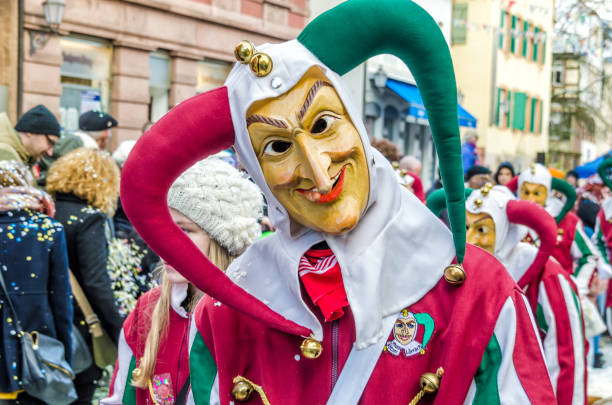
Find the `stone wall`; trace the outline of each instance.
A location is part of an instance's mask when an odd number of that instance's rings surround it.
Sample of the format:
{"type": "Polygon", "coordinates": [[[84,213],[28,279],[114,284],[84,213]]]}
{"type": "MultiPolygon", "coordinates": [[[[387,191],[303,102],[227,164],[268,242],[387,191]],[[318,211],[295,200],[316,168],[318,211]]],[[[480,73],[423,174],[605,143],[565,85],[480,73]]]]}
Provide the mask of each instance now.
{"type": "MultiPolygon", "coordinates": [[[[0,111],[6,108],[12,123],[16,122],[17,116],[17,77],[18,43],[18,1],[14,0],[0,0],[0,86],[6,86],[8,89],[8,104],[6,104],[4,99],[0,99],[0,111]]],[[[0,93],[0,97],[2,97],[3,89],[0,93]]]]}

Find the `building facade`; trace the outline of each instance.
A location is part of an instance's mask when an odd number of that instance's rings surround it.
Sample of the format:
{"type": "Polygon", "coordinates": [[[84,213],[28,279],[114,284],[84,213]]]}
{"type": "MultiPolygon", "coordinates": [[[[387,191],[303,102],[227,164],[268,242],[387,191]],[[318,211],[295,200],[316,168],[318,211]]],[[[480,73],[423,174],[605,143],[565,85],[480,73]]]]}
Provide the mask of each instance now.
{"type": "Polygon", "coordinates": [[[548,150],[548,127],[550,111],[550,93],[552,50],[551,41],[553,30],[554,0],[535,0],[528,2],[501,0],[484,1],[476,0],[455,0],[451,54],[454,62],[458,89],[463,104],[477,119],[478,146],[483,163],[494,171],[501,161],[511,161],[518,170],[535,161],[546,163],[548,150]]]}
{"type": "Polygon", "coordinates": [[[592,10],[585,10],[566,0],[559,4],[557,25],[559,33],[553,44],[553,52],[550,139],[550,149],[551,159],[558,168],[568,170],[593,160],[599,156],[609,152],[611,148],[612,122],[612,106],[610,96],[612,92],[612,78],[608,62],[610,53],[605,44],[612,40],[612,33],[608,23],[592,10]]]}
{"type": "Polygon", "coordinates": [[[3,85],[8,89],[6,108],[14,122],[20,112],[42,103],[57,115],[66,131],[77,129],[79,115],[87,110],[98,109],[112,114],[120,123],[113,133],[111,150],[124,140],[139,138],[146,123],[156,121],[173,106],[193,95],[222,85],[234,61],[233,49],[240,40],[247,39],[257,44],[279,42],[296,37],[304,26],[309,16],[308,0],[66,0],[63,19],[57,33],[50,33],[43,13],[42,0],[0,0],[0,16],[9,15],[10,27],[4,26],[0,32],[13,45],[1,52],[9,55],[10,64],[0,67],[0,97],[3,85]]]}

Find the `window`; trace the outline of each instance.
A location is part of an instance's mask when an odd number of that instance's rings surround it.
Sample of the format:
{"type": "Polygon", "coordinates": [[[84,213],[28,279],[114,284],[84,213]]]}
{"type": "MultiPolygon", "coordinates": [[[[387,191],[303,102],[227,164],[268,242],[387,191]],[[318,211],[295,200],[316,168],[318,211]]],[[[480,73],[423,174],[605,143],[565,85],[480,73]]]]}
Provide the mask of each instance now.
{"type": "Polygon", "coordinates": [[[510,128],[511,106],[512,93],[508,90],[499,88],[497,90],[497,117],[496,122],[498,127],[503,128],[510,128]]]}
{"type": "Polygon", "coordinates": [[[507,17],[508,13],[502,10],[500,20],[499,38],[499,42],[498,46],[500,50],[505,50],[505,34],[507,22],[507,17]]]}
{"type": "Polygon", "coordinates": [[[519,20],[516,16],[512,15],[511,17],[511,21],[510,42],[510,53],[514,54],[516,51],[516,41],[517,43],[516,37],[517,27],[519,24],[519,20]]]}
{"type": "Polygon", "coordinates": [[[62,53],[61,79],[62,91],[60,99],[60,119],[62,127],[68,132],[78,131],[78,121],[81,114],[91,110],[109,111],[109,98],[111,59],[112,49],[109,44],[80,38],[64,37],[59,40],[62,53]]]}
{"type": "Polygon", "coordinates": [[[533,97],[531,100],[531,105],[529,131],[533,133],[541,133],[542,116],[541,111],[542,113],[542,101],[533,97]]]}
{"type": "Polygon", "coordinates": [[[540,29],[537,27],[535,27],[534,30],[533,51],[532,49],[532,61],[537,62],[538,62],[539,50],[539,35],[540,29]]]}
{"type": "Polygon", "coordinates": [[[466,25],[467,19],[468,3],[454,3],[453,6],[453,24],[452,29],[451,44],[454,45],[466,44],[467,34],[467,29],[466,25]]]}
{"type": "Polygon", "coordinates": [[[525,129],[525,112],[527,100],[527,96],[526,93],[519,92],[515,92],[514,95],[513,118],[512,128],[521,131],[525,129]]]}
{"type": "Polygon", "coordinates": [[[149,115],[150,122],[155,122],[169,111],[170,69],[170,60],[167,54],[159,52],[151,52],[149,60],[150,73],[149,84],[150,98],[149,115]]]}
{"type": "Polygon", "coordinates": [[[562,64],[555,64],[552,68],[552,85],[556,87],[562,87],[564,84],[564,68],[562,64]]]}
{"type": "Polygon", "coordinates": [[[530,31],[530,24],[527,20],[523,22],[523,27],[522,44],[521,55],[526,58],[528,54],[528,50],[529,48],[530,42],[528,39],[528,34],[530,31]]]}
{"type": "Polygon", "coordinates": [[[214,89],[223,86],[224,82],[232,68],[232,64],[228,62],[212,60],[206,60],[198,62],[196,93],[199,93],[214,89]]]}
{"type": "Polygon", "coordinates": [[[393,141],[395,136],[395,129],[397,121],[399,117],[398,111],[394,107],[388,106],[384,109],[383,134],[383,138],[393,141]]]}

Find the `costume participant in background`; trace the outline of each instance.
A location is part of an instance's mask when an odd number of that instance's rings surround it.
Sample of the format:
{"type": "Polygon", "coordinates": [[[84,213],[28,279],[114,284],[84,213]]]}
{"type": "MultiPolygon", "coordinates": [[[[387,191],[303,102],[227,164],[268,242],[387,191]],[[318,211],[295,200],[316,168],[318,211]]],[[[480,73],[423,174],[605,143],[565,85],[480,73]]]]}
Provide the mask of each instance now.
{"type": "MultiPolygon", "coordinates": [[[[610,179],[609,170],[612,165],[612,159],[607,159],[598,167],[598,174],[608,189],[605,193],[602,193],[601,209],[598,213],[594,232],[592,238],[594,244],[608,265],[610,264],[611,257],[612,237],[612,197],[608,196],[612,185],[612,181],[610,179]]],[[[611,274],[599,271],[596,277],[601,280],[608,280],[607,293],[604,298],[605,319],[607,324],[607,330],[612,332],[612,285],[609,281],[611,274]]],[[[602,366],[602,355],[599,351],[599,342],[596,337],[594,344],[594,360],[595,366],[602,366]]],[[[598,280],[594,280],[594,284],[599,284],[598,280]]]]}
{"type": "Polygon", "coordinates": [[[549,214],[555,218],[558,227],[557,246],[553,255],[568,273],[576,277],[579,291],[585,291],[592,274],[596,267],[596,257],[593,252],[593,248],[584,232],[580,219],[571,211],[576,200],[575,190],[562,180],[552,177],[547,168],[539,164],[533,164],[521,173],[518,178],[518,194],[520,199],[534,202],[545,208],[549,214]],[[565,203],[553,195],[553,190],[562,193],[565,198],[565,203]]]}
{"type": "Polygon", "coordinates": [[[349,0],[313,20],[296,41],[256,47],[244,41],[235,49],[239,62],[230,73],[225,86],[183,102],[160,120],[138,142],[123,168],[122,193],[124,208],[138,231],[156,252],[207,294],[195,310],[190,360],[192,399],[196,404],[222,404],[253,399],[254,403],[293,404],[343,404],[418,403],[424,395],[434,394],[436,404],[492,402],[551,404],[555,399],[525,297],[498,262],[478,248],[465,246],[465,212],[455,86],[449,50],[436,22],[414,2],[395,0],[349,0]],[[398,55],[408,64],[421,91],[441,164],[441,174],[447,189],[452,233],[399,183],[391,165],[370,146],[365,128],[338,74],[343,74],[367,58],[383,52],[398,55]],[[276,233],[255,243],[228,268],[228,277],[211,265],[197,248],[172,224],[165,203],[165,193],[175,177],[192,162],[234,144],[244,166],[264,192],[276,233]]]}
{"type": "MultiPolygon", "coordinates": [[[[517,284],[525,291],[536,318],[542,340],[546,362],[557,399],[557,404],[586,404],[586,354],[582,320],[575,284],[559,264],[550,256],[556,244],[556,222],[543,208],[531,202],[517,200],[506,187],[488,184],[470,194],[466,202],[467,241],[486,250],[500,260],[517,284]],[[538,248],[521,240],[527,235],[527,227],[538,236],[540,243],[538,248]]],[[[435,215],[444,207],[444,189],[431,194],[426,203],[435,215]]]]}
{"type": "MultiPolygon", "coordinates": [[[[201,296],[200,292],[170,265],[163,262],[162,284],[141,297],[124,324],[119,344],[119,356],[110,389],[109,397],[102,400],[101,405],[122,404],[164,404],[185,403],[189,384],[188,341],[191,314],[201,296]]],[[[262,195],[258,188],[227,163],[214,156],[193,165],[175,181],[168,193],[168,204],[173,221],[215,265],[224,270],[236,256],[242,253],[260,234],[258,220],[261,215],[262,195]]]]}

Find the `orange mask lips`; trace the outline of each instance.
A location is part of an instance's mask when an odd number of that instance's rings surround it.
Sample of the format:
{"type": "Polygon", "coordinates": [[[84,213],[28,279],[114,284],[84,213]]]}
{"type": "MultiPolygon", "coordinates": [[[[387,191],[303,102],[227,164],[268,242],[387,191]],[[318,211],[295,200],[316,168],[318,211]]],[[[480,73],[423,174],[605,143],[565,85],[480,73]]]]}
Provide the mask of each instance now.
{"type": "Polygon", "coordinates": [[[342,191],[344,183],[344,177],[346,166],[345,164],[336,176],[337,178],[334,185],[330,191],[330,192],[326,194],[322,194],[315,190],[316,188],[314,187],[308,190],[301,189],[297,189],[297,191],[306,197],[310,201],[321,204],[328,203],[333,201],[338,198],[342,191]]]}

